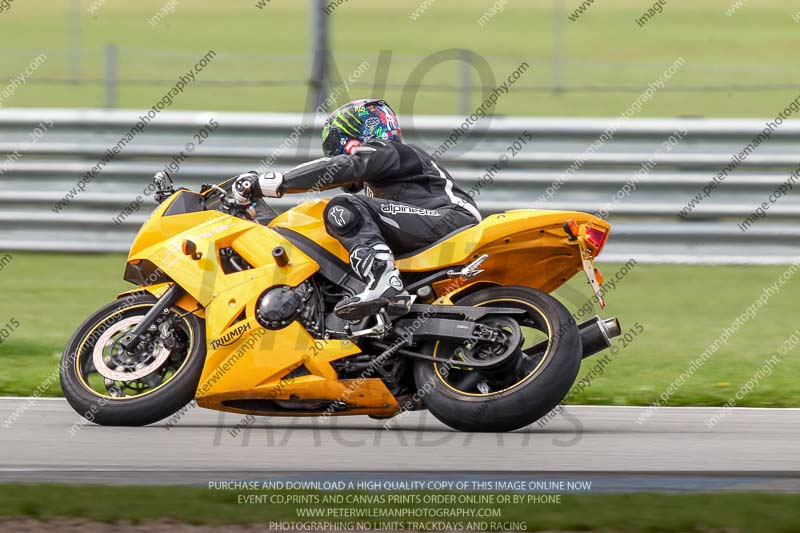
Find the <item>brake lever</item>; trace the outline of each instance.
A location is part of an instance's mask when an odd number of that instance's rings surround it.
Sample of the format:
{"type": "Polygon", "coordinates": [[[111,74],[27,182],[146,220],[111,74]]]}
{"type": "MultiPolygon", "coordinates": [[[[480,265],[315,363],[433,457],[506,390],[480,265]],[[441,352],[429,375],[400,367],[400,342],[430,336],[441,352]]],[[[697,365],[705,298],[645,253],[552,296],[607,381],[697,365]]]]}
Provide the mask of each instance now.
{"type": "Polygon", "coordinates": [[[226,196],[222,198],[223,205],[230,215],[245,219],[250,221],[254,220],[257,214],[256,210],[252,204],[243,205],[238,203],[234,200],[226,196]]]}
{"type": "Polygon", "coordinates": [[[215,190],[221,193],[223,199],[227,198],[227,194],[225,190],[221,187],[219,185],[213,184],[211,186],[210,184],[210,189],[215,190]]]}
{"type": "Polygon", "coordinates": [[[209,188],[220,193],[220,203],[228,214],[251,221],[255,219],[257,213],[252,204],[243,205],[238,203],[228,195],[227,191],[218,185],[211,185],[209,188]]]}

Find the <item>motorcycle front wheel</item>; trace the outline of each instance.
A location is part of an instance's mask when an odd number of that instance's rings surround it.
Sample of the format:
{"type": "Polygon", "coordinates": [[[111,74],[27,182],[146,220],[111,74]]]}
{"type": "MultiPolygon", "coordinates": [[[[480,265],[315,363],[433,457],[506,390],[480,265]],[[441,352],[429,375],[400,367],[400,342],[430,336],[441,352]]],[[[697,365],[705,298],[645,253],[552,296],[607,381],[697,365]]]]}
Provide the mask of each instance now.
{"type": "Polygon", "coordinates": [[[124,351],[119,343],[145,316],[157,300],[149,294],[137,294],[108,304],[87,319],[77,330],[68,343],[62,356],[60,380],[64,396],[76,412],[88,420],[101,425],[120,426],[141,426],[159,421],[178,411],[193,399],[199,382],[205,359],[205,329],[203,320],[176,307],[163,314],[144,336],[139,346],[133,353],[124,351]]]}
{"type": "Polygon", "coordinates": [[[506,347],[468,339],[462,342],[429,342],[424,350],[436,358],[442,358],[443,363],[417,359],[414,369],[415,384],[426,408],[439,420],[457,430],[473,432],[506,432],[528,426],[554,409],[566,395],[577,377],[582,357],[582,346],[577,325],[567,309],[557,300],[548,294],[530,288],[510,286],[484,289],[468,295],[458,301],[456,305],[481,307],[486,306],[523,309],[526,313],[505,316],[491,315],[482,319],[484,324],[501,331],[506,347]],[[503,364],[489,370],[470,367],[469,361],[487,362],[495,358],[503,364]],[[514,351],[510,355],[503,350],[514,351]]]}

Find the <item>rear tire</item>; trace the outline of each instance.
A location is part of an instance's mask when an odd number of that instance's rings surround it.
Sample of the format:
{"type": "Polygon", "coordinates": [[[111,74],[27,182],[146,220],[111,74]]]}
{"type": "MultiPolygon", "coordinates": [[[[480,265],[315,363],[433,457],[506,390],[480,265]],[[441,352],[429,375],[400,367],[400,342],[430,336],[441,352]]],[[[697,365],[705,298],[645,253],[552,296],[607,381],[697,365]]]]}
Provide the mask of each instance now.
{"type": "MultiPolygon", "coordinates": [[[[526,315],[509,315],[517,322],[526,322],[528,327],[539,329],[549,337],[544,354],[533,358],[533,351],[528,351],[517,371],[524,376],[514,384],[489,393],[459,390],[450,380],[454,380],[453,370],[443,375],[437,370],[444,365],[430,361],[416,360],[414,370],[415,384],[426,406],[437,419],[454,429],[471,432],[505,432],[528,426],[554,409],[568,393],[577,376],[582,358],[582,346],[577,325],[568,311],[560,302],[550,295],[534,289],[513,286],[488,288],[471,294],[458,301],[457,305],[525,308],[526,315]]],[[[453,344],[439,348],[439,343],[429,343],[426,352],[437,357],[449,358],[453,352],[453,344]],[[441,350],[449,353],[436,353],[441,350]]],[[[466,377],[468,373],[476,370],[459,369],[462,383],[484,378],[478,376],[466,377]]],[[[489,389],[488,380],[483,380],[484,391],[489,389]]]]}
{"type": "MultiPolygon", "coordinates": [[[[158,377],[146,376],[143,380],[155,385],[149,389],[138,381],[129,382],[137,388],[131,390],[136,395],[113,396],[108,389],[108,382],[98,371],[93,361],[93,354],[95,346],[105,333],[120,325],[124,320],[135,321],[135,317],[143,317],[157,300],[149,294],[140,294],[106,305],[90,317],[79,327],[66,346],[62,358],[60,381],[64,396],[76,412],[88,420],[100,425],[119,426],[142,426],[159,421],[177,412],[194,398],[205,361],[205,329],[203,320],[178,308],[173,308],[170,316],[176,320],[175,335],[181,340],[180,347],[170,350],[167,360],[154,371],[164,373],[158,377]]],[[[124,391],[128,390],[124,380],[111,387],[124,391]]]]}

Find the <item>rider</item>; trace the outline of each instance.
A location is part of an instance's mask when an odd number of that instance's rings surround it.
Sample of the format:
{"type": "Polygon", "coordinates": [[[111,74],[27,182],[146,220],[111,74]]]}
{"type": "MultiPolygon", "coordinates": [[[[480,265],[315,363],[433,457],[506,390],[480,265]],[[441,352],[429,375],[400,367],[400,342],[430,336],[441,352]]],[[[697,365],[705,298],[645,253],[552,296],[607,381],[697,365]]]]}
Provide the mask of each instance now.
{"type": "Polygon", "coordinates": [[[473,200],[456,185],[451,175],[419,147],[404,143],[396,114],[384,100],[362,99],[341,106],[326,119],[322,133],[324,158],[305,163],[284,173],[274,172],[259,175],[253,172],[238,176],[234,188],[237,201],[244,204],[261,197],[279,197],[284,194],[324,190],[343,185],[347,193],[330,199],[324,214],[325,228],[349,251],[351,268],[366,284],[364,291],[338,303],[334,311],[340,318],[356,321],[376,313],[393,301],[407,301],[408,297],[394,263],[393,253],[405,253],[424,247],[461,228],[480,222],[481,216],[473,200]],[[363,189],[364,195],[353,194],[363,189]]]}

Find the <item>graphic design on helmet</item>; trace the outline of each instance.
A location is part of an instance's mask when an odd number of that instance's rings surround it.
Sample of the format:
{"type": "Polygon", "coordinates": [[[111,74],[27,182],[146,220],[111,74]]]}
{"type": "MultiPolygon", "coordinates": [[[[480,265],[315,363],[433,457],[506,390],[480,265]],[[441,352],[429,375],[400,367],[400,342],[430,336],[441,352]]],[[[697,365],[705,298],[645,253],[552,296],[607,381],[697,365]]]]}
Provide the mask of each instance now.
{"type": "Polygon", "coordinates": [[[386,141],[395,140],[402,141],[402,134],[396,114],[384,100],[362,99],[350,102],[340,107],[328,116],[322,129],[323,151],[326,157],[344,154],[351,154],[353,149],[372,140],[381,140],[386,141]]]}

